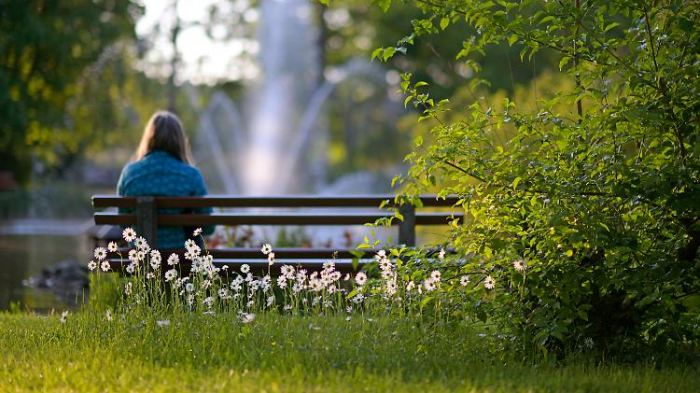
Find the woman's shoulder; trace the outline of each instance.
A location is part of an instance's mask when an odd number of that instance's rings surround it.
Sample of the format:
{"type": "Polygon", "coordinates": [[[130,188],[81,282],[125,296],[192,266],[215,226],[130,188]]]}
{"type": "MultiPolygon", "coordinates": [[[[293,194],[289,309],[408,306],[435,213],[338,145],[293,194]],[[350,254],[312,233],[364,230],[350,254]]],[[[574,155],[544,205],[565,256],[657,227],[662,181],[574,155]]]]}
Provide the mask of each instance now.
{"type": "Polygon", "coordinates": [[[143,174],[168,174],[201,178],[202,176],[199,169],[180,160],[164,152],[157,151],[148,155],[140,160],[128,163],[123,169],[122,176],[137,176],[143,174]]]}

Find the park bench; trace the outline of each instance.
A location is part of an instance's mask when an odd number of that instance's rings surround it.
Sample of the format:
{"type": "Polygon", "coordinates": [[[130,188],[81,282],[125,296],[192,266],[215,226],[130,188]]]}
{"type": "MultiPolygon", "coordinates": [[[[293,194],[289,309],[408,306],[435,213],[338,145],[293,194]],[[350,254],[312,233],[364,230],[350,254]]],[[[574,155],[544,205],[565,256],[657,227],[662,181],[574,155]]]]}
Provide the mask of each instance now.
{"type": "MultiPolygon", "coordinates": [[[[93,206],[97,209],[129,208],[134,213],[120,213],[112,211],[95,211],[94,216],[95,225],[130,226],[147,239],[153,248],[158,248],[156,227],[163,226],[200,227],[213,225],[222,226],[345,226],[370,224],[381,218],[394,216],[391,211],[379,209],[380,204],[391,205],[395,199],[393,195],[335,196],[319,196],[315,195],[254,197],[246,196],[161,197],[128,197],[109,195],[95,195],[92,199],[93,206]],[[234,209],[246,211],[218,212],[210,214],[164,214],[158,209],[191,209],[204,207],[219,209],[234,209]],[[286,209],[283,213],[269,209],[286,209]]],[[[459,199],[451,196],[440,200],[434,195],[421,195],[422,208],[434,208],[432,212],[417,211],[413,205],[403,204],[398,207],[403,220],[393,220],[392,224],[398,226],[398,245],[416,246],[416,226],[431,225],[447,225],[453,220],[462,220],[463,212],[452,209],[459,199]]],[[[274,249],[277,261],[272,270],[277,270],[283,263],[291,263],[309,269],[319,268],[335,254],[337,269],[343,271],[353,270],[352,260],[357,257],[357,250],[353,248],[313,248],[289,247],[274,249]]],[[[258,248],[219,248],[209,250],[217,265],[227,265],[234,270],[247,263],[255,270],[268,270],[267,261],[258,248]]],[[[109,258],[113,270],[119,271],[129,262],[118,258],[109,258]]],[[[166,258],[170,252],[182,253],[183,250],[160,250],[166,258]]],[[[98,236],[98,241],[104,243],[112,239],[98,236]]]]}

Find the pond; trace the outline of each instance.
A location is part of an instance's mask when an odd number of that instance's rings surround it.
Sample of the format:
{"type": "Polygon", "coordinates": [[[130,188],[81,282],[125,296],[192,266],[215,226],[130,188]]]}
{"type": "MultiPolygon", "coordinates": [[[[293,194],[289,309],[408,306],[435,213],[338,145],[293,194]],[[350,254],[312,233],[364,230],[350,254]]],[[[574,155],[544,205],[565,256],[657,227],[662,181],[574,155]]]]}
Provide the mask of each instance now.
{"type": "Polygon", "coordinates": [[[8,234],[0,234],[0,255],[2,255],[0,270],[0,310],[7,310],[13,302],[19,303],[21,308],[44,312],[53,309],[59,310],[75,307],[82,302],[82,294],[68,293],[59,285],[53,285],[53,290],[39,289],[25,285],[30,277],[40,278],[45,268],[53,268],[69,262],[77,266],[85,266],[90,259],[91,242],[86,235],[8,234]]]}

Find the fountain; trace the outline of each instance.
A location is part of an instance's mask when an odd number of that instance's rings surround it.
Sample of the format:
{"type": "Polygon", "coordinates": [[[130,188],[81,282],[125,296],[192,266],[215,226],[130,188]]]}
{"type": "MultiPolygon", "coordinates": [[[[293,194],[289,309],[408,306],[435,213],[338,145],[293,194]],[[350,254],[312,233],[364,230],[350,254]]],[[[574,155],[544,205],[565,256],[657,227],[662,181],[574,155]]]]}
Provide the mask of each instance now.
{"type": "MultiPolygon", "coordinates": [[[[222,92],[214,93],[207,107],[200,110],[199,145],[205,146],[204,151],[195,151],[199,162],[206,161],[209,169],[216,173],[223,192],[230,194],[260,195],[281,194],[298,191],[328,193],[334,189],[325,178],[326,161],[322,158],[311,164],[305,161],[314,142],[318,151],[326,148],[328,129],[323,124],[323,109],[339,85],[355,77],[361,77],[377,86],[385,85],[385,72],[382,67],[364,60],[355,59],[335,69],[319,84],[318,50],[315,41],[317,32],[312,23],[312,8],[308,0],[267,0],[262,2],[259,35],[261,52],[260,59],[263,79],[250,89],[245,107],[248,116],[242,116],[236,104],[222,92]]],[[[343,182],[361,178],[365,185],[369,173],[360,176],[350,175],[343,182]]]]}

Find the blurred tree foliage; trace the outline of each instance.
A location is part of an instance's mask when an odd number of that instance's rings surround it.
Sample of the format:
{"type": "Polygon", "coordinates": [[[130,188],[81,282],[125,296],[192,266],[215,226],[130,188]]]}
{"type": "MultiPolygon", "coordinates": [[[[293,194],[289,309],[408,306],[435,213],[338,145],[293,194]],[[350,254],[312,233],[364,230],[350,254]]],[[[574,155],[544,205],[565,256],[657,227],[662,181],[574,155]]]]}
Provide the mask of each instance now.
{"type": "Polygon", "coordinates": [[[543,71],[556,68],[556,52],[542,51],[533,58],[520,58],[522,46],[503,43],[491,43],[477,62],[468,62],[458,56],[464,44],[478,34],[477,29],[462,20],[456,20],[439,35],[417,34],[406,35],[406,31],[413,30],[414,24],[422,14],[419,5],[411,3],[402,3],[398,6],[387,8],[386,12],[370,3],[358,0],[339,0],[332,2],[332,7],[324,13],[328,31],[326,44],[327,63],[333,65],[341,64],[354,57],[371,55],[379,47],[390,47],[405,55],[385,58],[390,68],[412,73],[416,79],[428,82],[430,93],[446,97],[451,96],[455,91],[475,79],[477,71],[482,82],[488,84],[490,91],[504,90],[511,93],[518,85],[527,84],[543,71]]]}
{"type": "Polygon", "coordinates": [[[426,134],[424,125],[403,118],[415,119],[415,112],[399,113],[389,105],[378,105],[378,97],[399,90],[399,70],[412,73],[415,79],[428,82],[425,91],[436,96],[452,98],[453,106],[466,107],[478,97],[502,92],[509,94],[531,84],[534,78],[557,68],[556,53],[544,49],[532,58],[521,58],[520,53],[522,46],[503,43],[492,43],[479,59],[468,61],[457,56],[463,48],[463,44],[477,35],[477,29],[461,20],[456,20],[439,35],[419,34],[405,35],[423,13],[417,3],[403,2],[398,6],[382,9],[375,4],[357,0],[333,0],[328,8],[321,7],[322,19],[324,65],[331,67],[341,67],[356,58],[373,58],[380,52],[374,52],[377,47],[396,48],[396,56],[379,57],[385,62],[388,91],[375,91],[384,84],[357,78],[339,88],[329,106],[328,113],[331,141],[329,155],[331,177],[354,170],[369,169],[375,170],[384,166],[396,166],[408,151],[414,134],[426,134]]]}
{"type": "MultiPolygon", "coordinates": [[[[142,12],[137,2],[88,0],[57,1],[29,0],[1,0],[0,5],[0,103],[0,153],[4,157],[0,162],[0,170],[10,170],[21,183],[27,182],[33,155],[50,165],[54,165],[75,155],[85,137],[84,132],[92,133],[93,129],[77,128],[75,121],[66,114],[68,103],[80,93],[85,83],[82,79],[86,68],[96,63],[109,46],[122,38],[134,38],[134,21],[142,12]]],[[[110,92],[109,79],[103,79],[102,90],[110,92]]],[[[99,116],[111,116],[101,112],[99,116]]]]}

